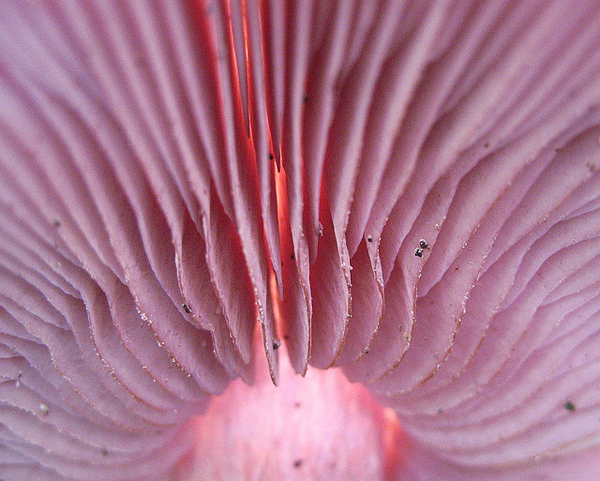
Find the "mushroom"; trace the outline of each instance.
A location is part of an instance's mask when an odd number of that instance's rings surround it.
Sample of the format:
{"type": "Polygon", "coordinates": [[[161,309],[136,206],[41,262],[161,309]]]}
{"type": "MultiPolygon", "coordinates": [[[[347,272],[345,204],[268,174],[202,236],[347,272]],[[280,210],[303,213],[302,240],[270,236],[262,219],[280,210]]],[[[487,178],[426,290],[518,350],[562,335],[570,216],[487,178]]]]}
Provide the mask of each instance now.
{"type": "Polygon", "coordinates": [[[599,315],[600,283],[600,3],[589,1],[306,1],[248,0],[48,2],[0,2],[0,478],[50,480],[254,479],[340,479],[425,480],[597,479],[600,475],[599,315]]]}

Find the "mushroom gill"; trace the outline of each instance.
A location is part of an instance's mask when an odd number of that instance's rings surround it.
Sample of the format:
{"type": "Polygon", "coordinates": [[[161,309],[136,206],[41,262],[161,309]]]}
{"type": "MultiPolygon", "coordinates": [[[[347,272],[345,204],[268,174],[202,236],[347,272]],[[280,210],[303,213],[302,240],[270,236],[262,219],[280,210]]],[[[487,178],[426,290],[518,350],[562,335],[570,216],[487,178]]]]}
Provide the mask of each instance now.
{"type": "Polygon", "coordinates": [[[279,354],[284,351],[294,372],[304,375],[309,369],[341,368],[348,380],[364,384],[382,405],[395,410],[406,436],[401,465],[383,471],[382,480],[598,479],[600,475],[600,67],[600,3],[593,1],[475,0],[401,1],[155,0],[65,1],[0,1],[0,479],[5,480],[162,480],[188,451],[212,436],[199,419],[232,381],[250,383],[267,373],[279,384],[279,354]]]}

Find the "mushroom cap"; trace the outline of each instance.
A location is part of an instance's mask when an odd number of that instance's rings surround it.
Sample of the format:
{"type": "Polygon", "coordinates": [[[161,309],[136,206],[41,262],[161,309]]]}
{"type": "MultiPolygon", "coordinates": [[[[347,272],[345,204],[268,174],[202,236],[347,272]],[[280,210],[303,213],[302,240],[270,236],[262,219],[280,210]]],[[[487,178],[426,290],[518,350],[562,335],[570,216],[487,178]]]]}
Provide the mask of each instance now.
{"type": "Polygon", "coordinates": [[[408,437],[401,475],[406,479],[506,479],[561,476],[571,479],[597,479],[600,469],[598,418],[600,414],[598,347],[600,284],[600,6],[599,2],[411,1],[193,2],[0,2],[0,473],[3,479],[127,480],[163,478],[201,436],[210,439],[211,429],[189,430],[191,417],[205,413],[213,396],[223,394],[232,381],[250,383],[268,373],[274,385],[280,383],[279,357],[284,351],[294,372],[339,367],[350,381],[364,383],[381,404],[395,410],[408,437]]]}

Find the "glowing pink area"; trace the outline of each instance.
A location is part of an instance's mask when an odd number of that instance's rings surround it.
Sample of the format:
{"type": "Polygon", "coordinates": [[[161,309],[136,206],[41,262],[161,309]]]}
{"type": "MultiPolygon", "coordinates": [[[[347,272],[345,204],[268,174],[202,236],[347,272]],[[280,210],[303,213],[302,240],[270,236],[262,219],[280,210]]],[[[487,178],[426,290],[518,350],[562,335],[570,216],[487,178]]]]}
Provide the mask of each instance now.
{"type": "Polygon", "coordinates": [[[316,479],[339,480],[357,479],[380,480],[396,479],[396,468],[400,463],[402,436],[396,416],[393,411],[379,406],[365,387],[355,383],[351,385],[339,369],[321,370],[309,369],[305,378],[294,373],[287,358],[285,354],[281,358],[281,383],[276,388],[272,383],[265,368],[258,368],[259,378],[254,386],[249,386],[239,380],[232,383],[225,394],[213,400],[207,414],[190,422],[189,429],[195,431],[197,443],[193,452],[180,466],[175,479],[179,481],[220,480],[297,480],[316,479]]]}

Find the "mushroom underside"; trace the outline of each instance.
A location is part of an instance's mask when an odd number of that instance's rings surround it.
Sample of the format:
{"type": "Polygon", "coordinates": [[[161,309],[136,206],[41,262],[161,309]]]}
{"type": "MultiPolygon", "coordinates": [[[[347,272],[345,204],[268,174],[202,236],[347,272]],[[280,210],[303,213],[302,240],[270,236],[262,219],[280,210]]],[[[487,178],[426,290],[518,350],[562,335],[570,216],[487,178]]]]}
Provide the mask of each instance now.
{"type": "Polygon", "coordinates": [[[402,467],[386,465],[381,479],[597,479],[600,474],[600,347],[600,6],[597,2],[467,1],[398,2],[304,1],[0,2],[0,476],[4,480],[161,480],[203,435],[210,440],[211,429],[190,429],[232,382],[264,384],[263,370],[275,384],[286,385],[278,357],[285,351],[283,373],[340,367],[348,381],[364,384],[381,405],[398,415],[406,441],[402,467]]]}

